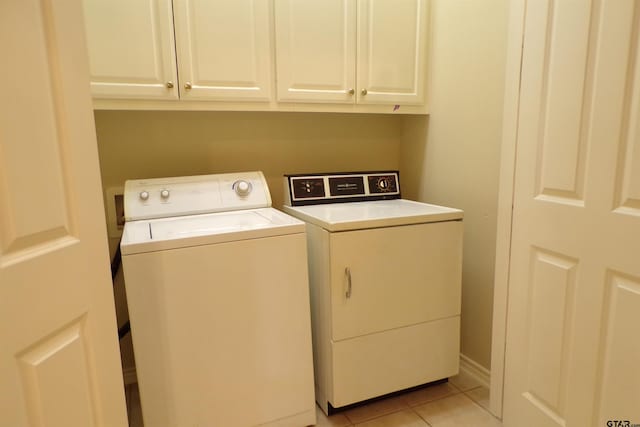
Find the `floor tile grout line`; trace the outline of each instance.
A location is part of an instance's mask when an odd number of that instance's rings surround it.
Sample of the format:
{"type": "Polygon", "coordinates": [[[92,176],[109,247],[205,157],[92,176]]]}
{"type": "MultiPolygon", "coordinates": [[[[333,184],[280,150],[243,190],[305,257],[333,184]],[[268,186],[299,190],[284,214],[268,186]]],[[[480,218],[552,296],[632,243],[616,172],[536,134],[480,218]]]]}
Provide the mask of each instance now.
{"type": "Polygon", "coordinates": [[[410,409],[422,420],[428,425],[426,426],[432,427],[432,424],[427,420],[419,413],[413,408],[410,409]]]}
{"type": "MultiPolygon", "coordinates": [[[[413,405],[406,402],[407,401],[403,402],[406,407],[402,408],[398,408],[391,411],[383,414],[377,415],[371,418],[367,418],[357,423],[353,421],[349,417],[346,413],[344,414],[347,419],[351,424],[349,427],[353,426],[354,427],[360,424],[375,420],[395,413],[404,411],[408,409],[419,416],[427,425],[431,427],[431,424],[421,416],[415,409],[415,408],[434,402],[455,396],[460,394],[464,395],[465,393],[456,388],[457,392],[438,397],[430,400],[413,405]]],[[[467,396],[466,397],[473,401],[474,400],[467,396]]]]}
{"type": "Polygon", "coordinates": [[[457,391],[459,392],[448,394],[443,396],[437,397],[427,401],[413,405],[409,404],[409,407],[413,409],[414,408],[428,404],[432,402],[433,402],[441,400],[454,396],[461,394],[464,394],[464,392],[457,391]]]}
{"type": "Polygon", "coordinates": [[[351,420],[347,414],[345,412],[345,417],[351,422],[352,426],[357,426],[357,424],[361,424],[367,422],[386,416],[399,412],[403,411],[407,409],[411,409],[411,407],[405,402],[403,403],[407,406],[405,408],[401,408],[395,409],[389,412],[375,416],[371,418],[367,418],[357,423],[351,420]]]}
{"type": "Polygon", "coordinates": [[[478,406],[495,418],[498,419],[490,410],[479,403],[478,401],[468,394],[470,392],[480,388],[484,386],[479,386],[477,387],[461,393],[463,394],[470,399],[478,406]]]}
{"type": "MultiPolygon", "coordinates": [[[[473,401],[470,397],[465,395],[465,391],[463,391],[459,388],[454,386],[453,384],[449,383],[452,387],[454,392],[452,393],[441,396],[422,402],[414,404],[411,404],[404,400],[401,402],[406,406],[403,408],[398,408],[393,410],[370,418],[366,418],[357,423],[352,420],[345,411],[344,415],[351,424],[349,427],[364,423],[390,415],[399,412],[409,409],[415,413],[419,415],[414,409],[415,408],[437,401],[461,394],[473,401]]],[[[430,426],[431,426],[425,418],[419,417],[423,420],[430,426]]],[[[477,386],[470,390],[481,387],[482,386],[477,386]]]]}
{"type": "Polygon", "coordinates": [[[503,421],[498,418],[492,413],[477,402],[475,400],[463,393],[465,396],[467,398],[475,405],[482,410],[482,411],[487,413],[492,417],[502,422],[503,421]]]}
{"type": "Polygon", "coordinates": [[[448,383],[452,386],[457,389],[461,392],[464,393],[469,391],[479,389],[477,388],[486,387],[482,384],[480,384],[467,389],[463,389],[462,387],[456,385],[450,381],[448,383]]]}
{"type": "Polygon", "coordinates": [[[432,427],[432,425],[426,420],[410,406],[405,407],[407,408],[402,408],[385,414],[364,420],[359,423],[354,423],[349,419],[350,423],[351,422],[350,426],[345,426],[348,427],[356,427],[365,423],[384,417],[397,413],[409,410],[411,412],[412,412],[417,415],[420,419],[426,423],[428,427],[432,427]]]}
{"type": "MultiPolygon", "coordinates": [[[[463,392],[460,393],[454,394],[438,399],[425,403],[424,405],[440,400],[451,397],[456,396],[461,394],[470,401],[481,410],[489,415],[493,418],[500,422],[502,426],[502,420],[497,417],[486,408],[481,405],[463,392]]],[[[434,427],[425,418],[421,416],[419,412],[414,409],[418,407],[411,407],[412,410],[424,421],[431,427],[434,427]]],[[[475,388],[482,387],[480,386],[475,388]]]]}
{"type": "Polygon", "coordinates": [[[465,390],[461,390],[461,392],[465,393],[479,389],[485,386],[481,385],[478,385],[480,386],[476,386],[465,390]]]}

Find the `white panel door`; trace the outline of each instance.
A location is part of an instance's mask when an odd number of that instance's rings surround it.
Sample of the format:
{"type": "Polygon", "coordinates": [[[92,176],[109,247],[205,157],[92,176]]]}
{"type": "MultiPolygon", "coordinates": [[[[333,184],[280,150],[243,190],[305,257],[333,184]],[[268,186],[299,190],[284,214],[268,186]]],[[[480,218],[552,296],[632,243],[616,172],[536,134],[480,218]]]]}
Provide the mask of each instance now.
{"type": "Polygon", "coordinates": [[[269,101],[271,97],[271,9],[269,0],[174,0],[175,29],[180,81],[180,95],[183,100],[197,99],[237,101],[269,101]]]}
{"type": "Polygon", "coordinates": [[[278,101],[285,101],[355,103],[356,14],[356,0],[331,0],[315,1],[293,0],[275,0],[275,29],[278,101]]]}
{"type": "Polygon", "coordinates": [[[5,0],[0,3],[0,41],[7,59],[0,68],[0,78],[6,83],[0,103],[0,397],[0,426],[127,426],[112,286],[109,274],[109,262],[95,132],[89,89],[89,71],[84,33],[81,1],[29,0],[5,0]]]}
{"type": "Polygon", "coordinates": [[[331,259],[331,300],[332,340],[336,341],[368,334],[459,315],[460,310],[462,239],[462,221],[448,222],[391,227],[335,233],[330,233],[331,259]]]}
{"type": "Polygon", "coordinates": [[[631,423],[640,423],[640,246],[640,7],[635,0],[565,1],[527,1],[520,95],[506,354],[504,420],[506,426],[605,426],[608,420],[627,420],[631,423]]]}
{"type": "Polygon", "coordinates": [[[171,0],[142,0],[138,1],[120,0],[83,0],[90,64],[92,95],[97,98],[154,99],[178,99],[176,61],[171,0]]]}
{"type": "Polygon", "coordinates": [[[358,23],[357,102],[367,104],[423,104],[425,100],[427,27],[428,19],[427,0],[360,0],[358,4],[358,23]]]}

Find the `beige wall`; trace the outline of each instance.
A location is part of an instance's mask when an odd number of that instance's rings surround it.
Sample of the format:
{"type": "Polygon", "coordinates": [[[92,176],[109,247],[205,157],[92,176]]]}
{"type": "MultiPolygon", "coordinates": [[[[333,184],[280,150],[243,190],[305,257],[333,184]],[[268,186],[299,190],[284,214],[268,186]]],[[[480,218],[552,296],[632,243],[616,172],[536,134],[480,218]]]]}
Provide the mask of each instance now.
{"type": "MultiPolygon", "coordinates": [[[[283,198],[282,174],[287,173],[387,169],[399,169],[399,147],[403,118],[383,115],[348,115],[308,113],[155,112],[99,111],[95,113],[103,188],[122,186],[126,179],[218,173],[248,170],[261,170],[265,173],[271,192],[274,207],[281,207],[283,198]]],[[[116,288],[117,313],[121,325],[127,318],[123,283],[120,275],[116,288]]],[[[133,365],[130,337],[122,341],[123,364],[126,369],[133,365]]],[[[118,243],[118,239],[111,239],[110,246],[113,254],[118,243]]]]}
{"type": "Polygon", "coordinates": [[[461,352],[486,368],[490,367],[494,256],[495,252],[497,202],[507,23],[507,0],[432,0],[432,46],[431,91],[430,95],[431,113],[429,117],[407,117],[404,124],[402,144],[401,165],[405,194],[419,200],[461,208],[465,213],[461,352]]]}
{"type": "Polygon", "coordinates": [[[254,112],[188,112],[98,111],[95,115],[103,184],[105,188],[122,185],[126,179],[262,170],[265,174],[270,188],[274,207],[281,207],[283,198],[282,174],[287,173],[383,169],[399,167],[399,148],[402,118],[388,115],[254,112]]]}

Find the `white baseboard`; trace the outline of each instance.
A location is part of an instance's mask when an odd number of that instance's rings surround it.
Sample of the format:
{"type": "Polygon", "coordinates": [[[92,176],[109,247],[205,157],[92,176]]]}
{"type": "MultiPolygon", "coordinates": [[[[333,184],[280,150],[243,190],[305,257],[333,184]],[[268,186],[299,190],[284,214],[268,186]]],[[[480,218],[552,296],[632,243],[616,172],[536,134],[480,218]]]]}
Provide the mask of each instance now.
{"type": "Polygon", "coordinates": [[[466,374],[472,377],[478,381],[483,385],[489,389],[490,383],[490,371],[484,367],[468,357],[461,353],[460,356],[460,371],[462,371],[466,374]]]}
{"type": "Polygon", "coordinates": [[[127,385],[135,383],[137,383],[136,367],[129,367],[123,369],[123,374],[124,384],[127,385]]]}

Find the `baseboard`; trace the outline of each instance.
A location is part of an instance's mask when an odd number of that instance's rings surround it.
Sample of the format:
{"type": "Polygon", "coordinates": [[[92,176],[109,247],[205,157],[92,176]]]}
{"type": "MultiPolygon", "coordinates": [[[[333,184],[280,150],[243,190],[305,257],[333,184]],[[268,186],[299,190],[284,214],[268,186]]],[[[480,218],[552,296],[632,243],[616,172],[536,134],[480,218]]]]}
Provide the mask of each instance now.
{"type": "Polygon", "coordinates": [[[135,383],[137,383],[136,367],[129,367],[123,369],[123,374],[124,384],[127,385],[135,383]]]}
{"type": "Polygon", "coordinates": [[[489,389],[490,383],[490,371],[484,367],[468,357],[461,353],[460,356],[460,371],[464,371],[466,374],[471,376],[478,381],[483,385],[489,389]]]}

